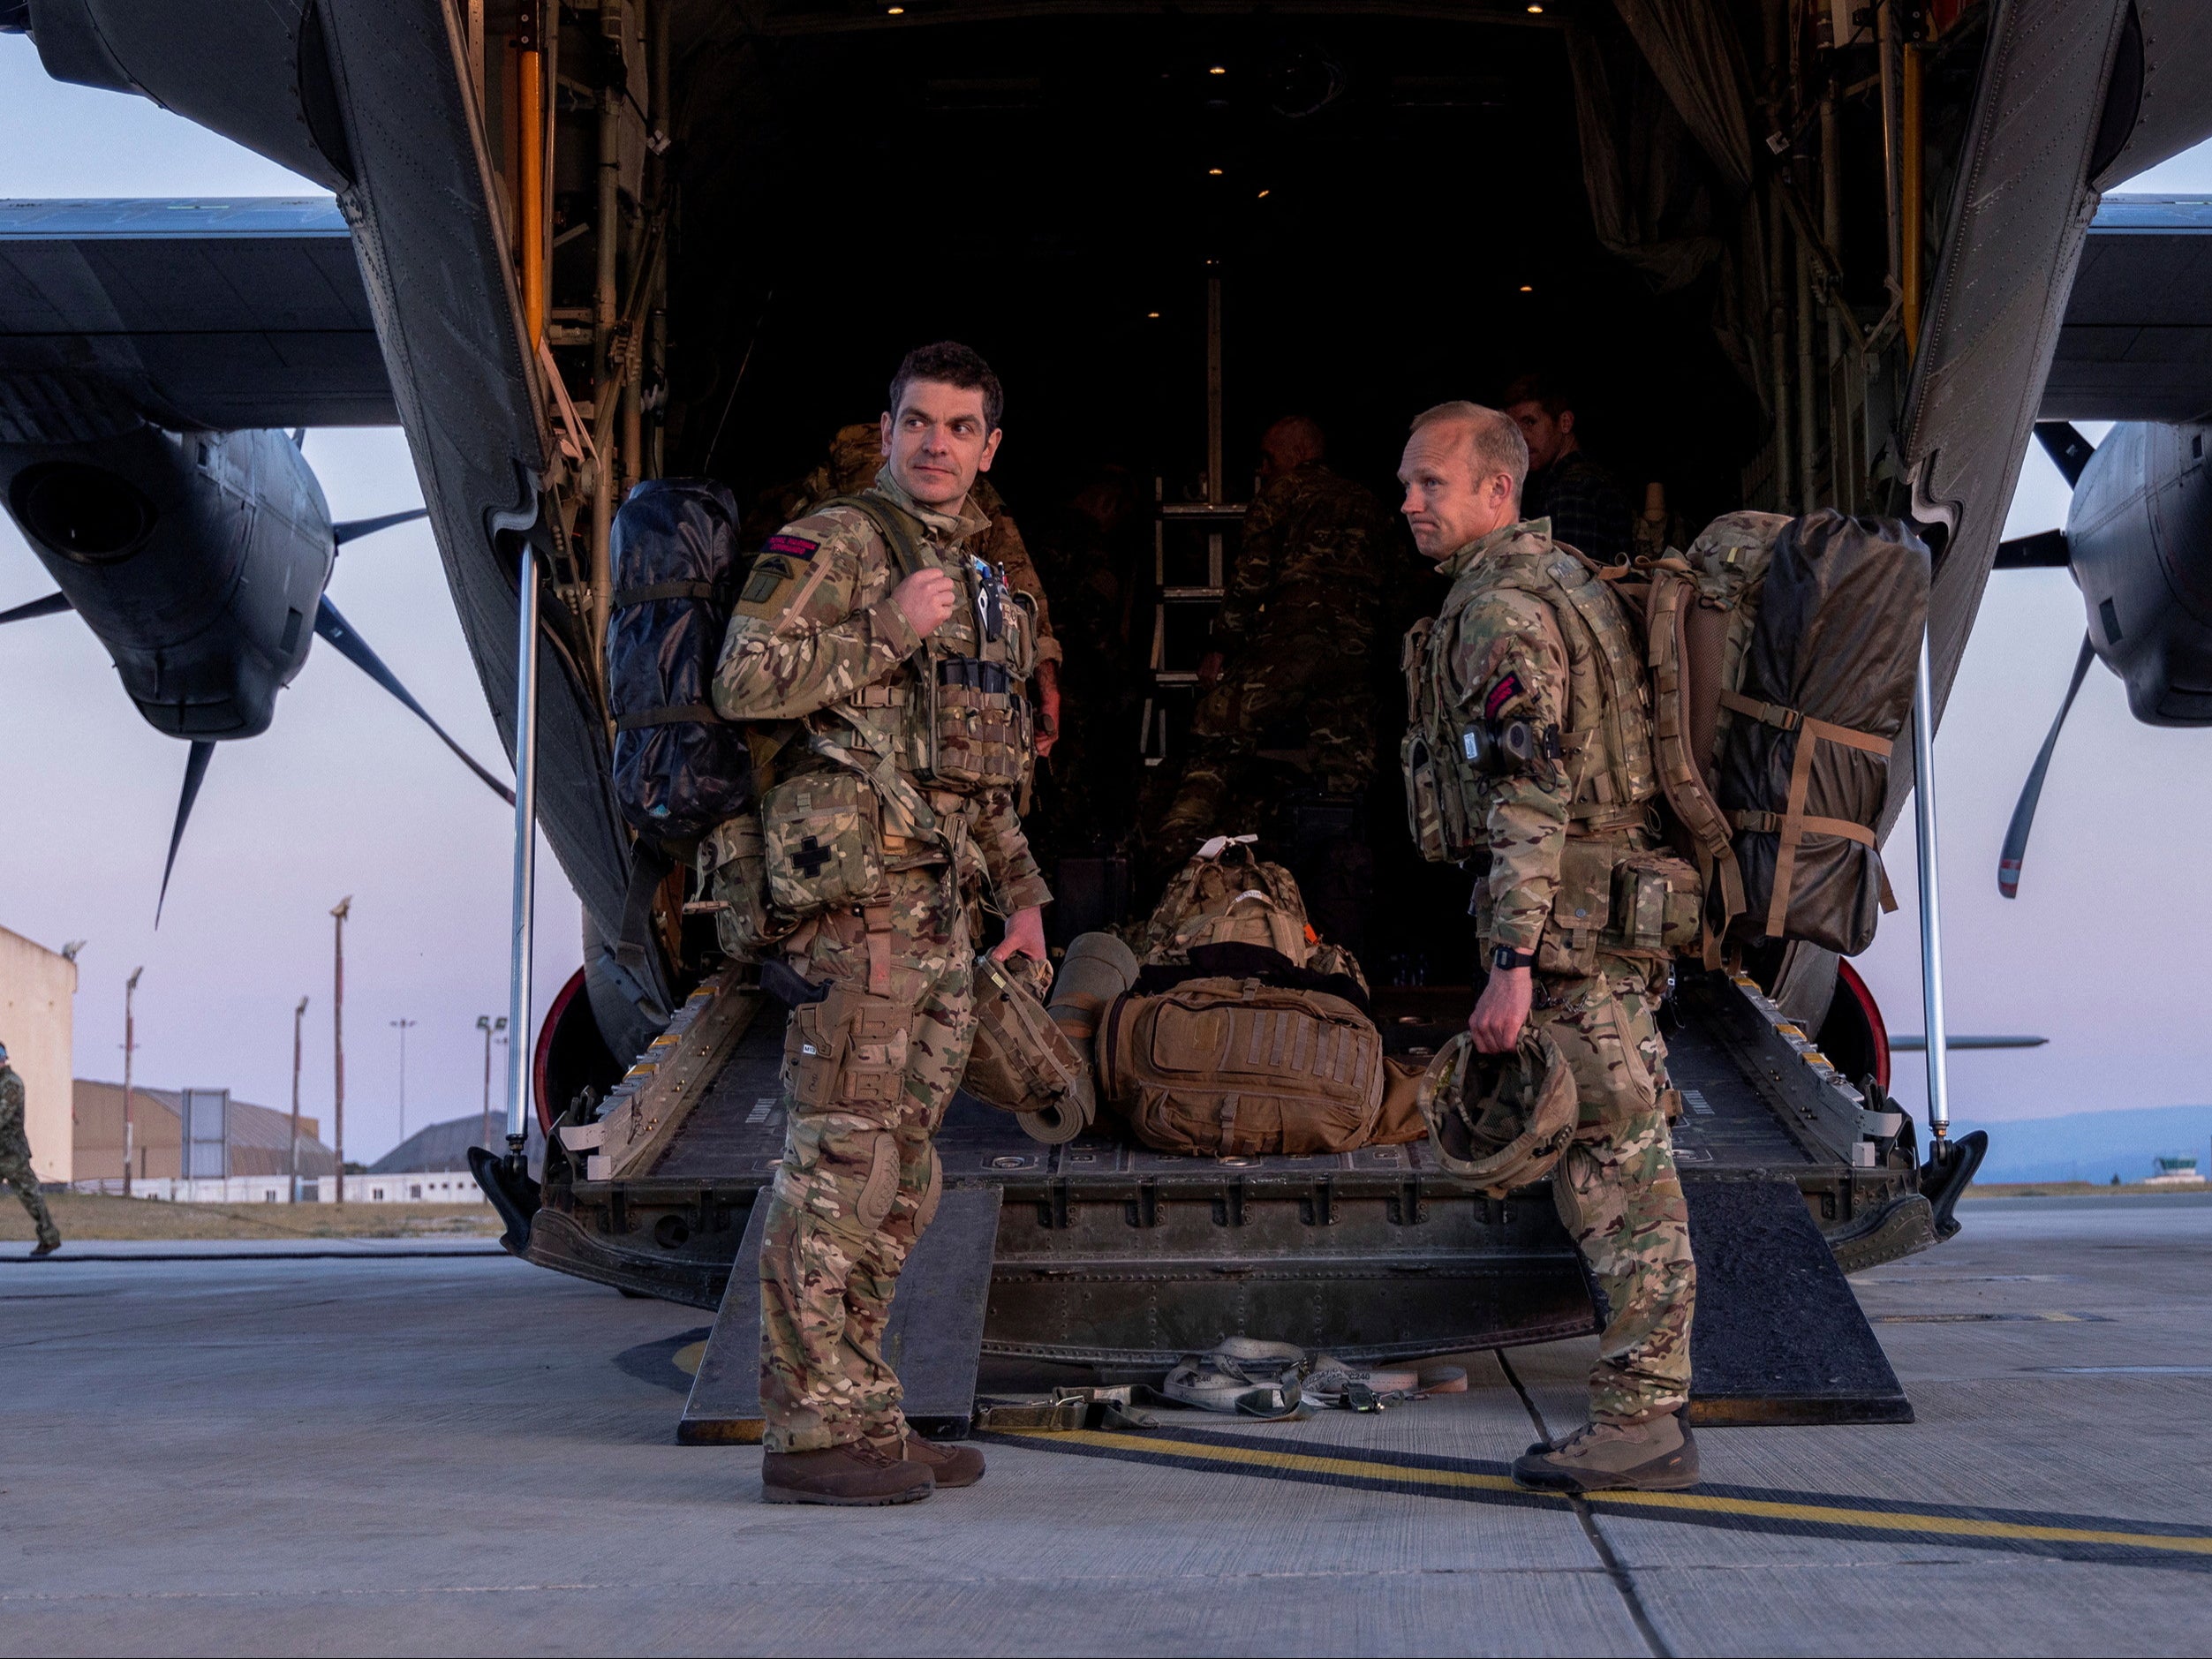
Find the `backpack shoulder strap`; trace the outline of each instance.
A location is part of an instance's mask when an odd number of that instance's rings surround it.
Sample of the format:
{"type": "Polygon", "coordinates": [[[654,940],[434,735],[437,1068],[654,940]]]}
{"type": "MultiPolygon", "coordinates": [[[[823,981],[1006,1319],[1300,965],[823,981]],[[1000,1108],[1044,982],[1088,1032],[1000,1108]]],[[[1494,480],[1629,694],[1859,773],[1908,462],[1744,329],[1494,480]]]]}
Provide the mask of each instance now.
{"type": "Polygon", "coordinates": [[[832,496],[812,509],[815,514],[837,507],[854,509],[870,520],[886,542],[902,577],[915,575],[922,567],[913,519],[893,503],[880,497],[862,494],[832,496]]]}

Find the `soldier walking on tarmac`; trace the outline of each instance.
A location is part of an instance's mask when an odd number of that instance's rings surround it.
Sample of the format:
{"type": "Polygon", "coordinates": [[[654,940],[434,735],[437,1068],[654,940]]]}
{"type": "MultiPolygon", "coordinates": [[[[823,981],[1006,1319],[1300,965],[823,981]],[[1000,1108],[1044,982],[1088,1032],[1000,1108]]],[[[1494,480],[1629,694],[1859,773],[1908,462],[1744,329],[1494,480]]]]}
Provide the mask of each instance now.
{"type": "Polygon", "coordinates": [[[63,1241],[43,1198],[33,1166],[26,1125],[26,1092],[22,1080],[8,1063],[7,1050],[0,1044],[0,1182],[12,1186],[36,1228],[37,1243],[33,1256],[51,1256],[63,1241]]]}
{"type": "Polygon", "coordinates": [[[1532,1023],[1550,1037],[1576,1079],[1580,1127],[1552,1176],[1555,1204],[1604,1295],[1608,1313],[1591,1386],[1592,1422],[1563,1440],[1533,1446],[1513,1467],[1521,1485],[1546,1490],[1675,1489],[1697,1482],[1697,1453],[1686,1422],[1695,1280],[1686,1208],[1663,1107],[1665,1052],[1654,1014],[1667,964],[1609,952],[1584,917],[1594,894],[1610,894],[1616,866],[1651,847],[1649,803],[1657,794],[1640,656],[1617,603],[1583,564],[1552,545],[1548,520],[1519,517],[1529,449],[1514,422],[1495,411],[1461,402],[1431,410],[1416,420],[1400,471],[1414,541],[1453,584],[1438,617],[1408,634],[1404,654],[1414,722],[1401,750],[1412,818],[1423,856],[1463,863],[1478,872],[1471,908],[1489,977],[1468,1024],[1476,1050],[1504,1054],[1532,1023]]]}
{"type": "Polygon", "coordinates": [[[881,1342],[900,1270],[937,1209],[943,1178],[932,1138],[964,1071],[975,1024],[969,902],[985,888],[1007,927],[993,956],[1046,956],[1040,908],[1050,896],[1020,828],[1009,791],[1029,761],[1026,713],[1011,689],[1034,667],[1028,614],[970,546],[988,526],[970,494],[1000,445],[1000,384],[977,353],[948,342],[910,352],[893,382],[880,435],[887,461],[864,493],[834,499],[769,538],[735,607],[713,692],[720,713],[782,735],[762,799],[757,908],[796,980],[782,1073],[787,1141],[769,1195],[761,1259],[765,1495],[769,1502],[872,1504],[909,1502],[982,1477],[982,1454],[968,1445],[932,1446],[911,1435],[881,1342]]]}

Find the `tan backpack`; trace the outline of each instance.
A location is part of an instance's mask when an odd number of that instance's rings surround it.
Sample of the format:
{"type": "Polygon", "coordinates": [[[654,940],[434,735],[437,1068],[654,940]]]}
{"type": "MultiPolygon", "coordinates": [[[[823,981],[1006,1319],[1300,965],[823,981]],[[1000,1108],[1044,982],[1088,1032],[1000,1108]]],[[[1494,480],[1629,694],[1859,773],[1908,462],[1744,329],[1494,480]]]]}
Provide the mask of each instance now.
{"type": "Polygon", "coordinates": [[[1295,879],[1283,866],[1258,858],[1252,848],[1255,836],[1218,837],[1205,843],[1171,880],[1146,927],[1142,956],[1147,964],[1187,964],[1192,947],[1221,943],[1246,943],[1273,948],[1294,967],[1306,967],[1316,942],[1295,879]]]}
{"type": "Polygon", "coordinates": [[[1109,1007],[1097,1039],[1098,1091],[1121,1112],[1136,1138],[1155,1150],[1190,1156],[1300,1155],[1354,1150],[1372,1142],[1382,1113],[1386,1080],[1380,1033],[1355,1005],[1324,992],[1271,986],[1257,979],[1212,977],[1189,980],[1162,993],[1121,996],[1109,1007]]]}
{"type": "Polygon", "coordinates": [[[1760,594],[1775,542],[1791,519],[1784,515],[1740,510],[1718,517],[1700,533],[1687,554],[1642,562],[1633,569],[1610,568],[1606,574],[1631,615],[1643,625],[1652,695],[1653,758],[1662,791],[1681,832],[1682,851],[1695,860],[1707,893],[1720,895],[1709,908],[1700,946],[1707,967],[1718,967],[1721,939],[1730,923],[1746,909],[1744,881],[1733,843],[1735,830],[1715,790],[1719,746],[1733,714],[1746,705],[1740,694],[1747,651],[1756,622],[1760,594]]]}

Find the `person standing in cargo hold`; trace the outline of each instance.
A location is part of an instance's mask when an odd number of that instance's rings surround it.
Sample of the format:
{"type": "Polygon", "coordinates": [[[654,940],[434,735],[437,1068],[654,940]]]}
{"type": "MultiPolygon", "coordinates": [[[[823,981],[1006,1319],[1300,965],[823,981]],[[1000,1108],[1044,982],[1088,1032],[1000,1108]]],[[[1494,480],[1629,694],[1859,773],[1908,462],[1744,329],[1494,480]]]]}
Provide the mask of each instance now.
{"type": "Polygon", "coordinates": [[[1557,539],[1604,562],[1627,560],[1632,551],[1632,517],[1627,500],[1607,472],[1580,447],[1576,413],[1567,393],[1547,375],[1522,375],[1509,385],[1502,399],[1503,411],[1520,427],[1529,451],[1529,474],[1524,483],[1522,511],[1549,519],[1557,539]]]}
{"type": "Polygon", "coordinates": [[[1270,802],[1257,797],[1252,762],[1270,732],[1293,744],[1294,765],[1309,774],[1323,798],[1346,803],[1357,798],[1375,771],[1375,690],[1369,664],[1392,536],[1386,507],[1372,493],[1325,465],[1325,434],[1311,418],[1292,415],[1275,421],[1261,437],[1257,493],[1245,515],[1242,541],[1213,628],[1213,645],[1197,664],[1202,696],[1192,715],[1189,760],[1152,840],[1154,861],[1162,875],[1180,866],[1210,834],[1257,830],[1270,802]]]}
{"type": "Polygon", "coordinates": [[[864,494],[836,499],[768,539],[736,603],[714,682],[714,705],[724,718],[752,723],[754,750],[766,760],[759,819],[734,820],[715,833],[724,936],[796,976],[782,976],[792,1006],[782,1074],[786,1143],[770,1195],[761,1259],[765,1495],[770,1502],[869,1504],[907,1502],[981,1478],[984,1459],[971,1446],[930,1446],[910,1434],[881,1341],[901,1266],[934,1214],[943,1179],[932,1137],[963,1073],[975,1027],[969,900],[986,889],[1007,927],[994,956],[1046,957],[1040,907],[1050,899],[1010,799],[1034,735],[1018,686],[1033,667],[1030,610],[969,547],[987,525],[969,494],[1000,445],[1000,384],[977,353],[948,342],[910,351],[893,381],[880,433],[888,462],[864,494]]]}
{"type": "Polygon", "coordinates": [[[1471,867],[1477,876],[1470,908],[1489,977],[1468,1024],[1475,1048],[1491,1055],[1513,1050],[1530,1024],[1550,1037],[1574,1075],[1580,1102],[1576,1131],[1551,1177],[1557,1209],[1604,1293],[1609,1313],[1591,1384],[1592,1422],[1559,1443],[1538,1444],[1514,1465],[1517,1482],[1540,1489],[1680,1489],[1697,1481],[1697,1453],[1686,1422],[1695,1283],[1685,1201],[1667,1129],[1665,1050],[1654,1014],[1667,958],[1633,947],[1607,924],[1619,875],[1696,878],[1650,844],[1651,804],[1657,795],[1640,652],[1613,598],[1582,562],[1551,542],[1548,521],[1519,517],[1529,450],[1516,423],[1497,411],[1455,402],[1416,419],[1400,471],[1414,541],[1453,584],[1438,617],[1408,632],[1403,656],[1412,724],[1400,750],[1412,829],[1423,857],[1471,867]]]}

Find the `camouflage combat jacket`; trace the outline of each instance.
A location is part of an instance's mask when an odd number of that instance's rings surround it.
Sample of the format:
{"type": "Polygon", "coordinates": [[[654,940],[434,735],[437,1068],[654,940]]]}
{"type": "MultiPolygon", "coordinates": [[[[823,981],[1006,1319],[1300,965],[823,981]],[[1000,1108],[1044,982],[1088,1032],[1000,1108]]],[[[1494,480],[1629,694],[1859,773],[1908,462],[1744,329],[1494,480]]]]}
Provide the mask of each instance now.
{"type": "Polygon", "coordinates": [[[1648,689],[1634,636],[1616,600],[1582,562],[1552,545],[1546,519],[1510,524],[1450,555],[1440,567],[1453,584],[1438,616],[1408,633],[1402,659],[1412,722],[1400,750],[1411,830],[1424,856],[1437,862],[1488,861],[1472,905],[1483,942],[1538,954],[1539,969],[1588,972],[1609,909],[1615,868],[1649,846],[1650,804],[1658,789],[1651,758],[1648,689]]]}
{"type": "Polygon", "coordinates": [[[915,557],[951,575],[958,597],[952,616],[926,641],[913,630],[891,598],[905,573],[874,522],[859,508],[834,505],[796,521],[766,541],[734,610],[714,680],[713,705],[725,718],[781,729],[772,782],[822,773],[872,771],[887,758],[896,776],[880,790],[881,859],[891,870],[975,858],[962,879],[985,878],[1008,912],[1046,901],[1050,895],[1020,826],[1008,787],[957,773],[933,725],[943,705],[1008,698],[955,682],[960,666],[993,658],[1015,681],[1026,673],[1027,607],[1011,602],[1005,582],[972,559],[967,548],[988,521],[970,505],[956,518],[921,506],[885,471],[866,492],[912,526],[915,557]],[[932,696],[932,678],[947,681],[932,696]]]}
{"type": "Polygon", "coordinates": [[[1303,610],[1325,619],[1332,632],[1348,636],[1371,628],[1379,600],[1392,531],[1387,514],[1373,494],[1316,462],[1266,483],[1246,512],[1238,554],[1212,633],[1216,647],[1233,655],[1258,633],[1263,619],[1303,610]]]}
{"type": "Polygon", "coordinates": [[[26,1136],[26,1094],[21,1078],[11,1067],[0,1066],[0,1149],[5,1149],[23,1141],[26,1136]]]}

